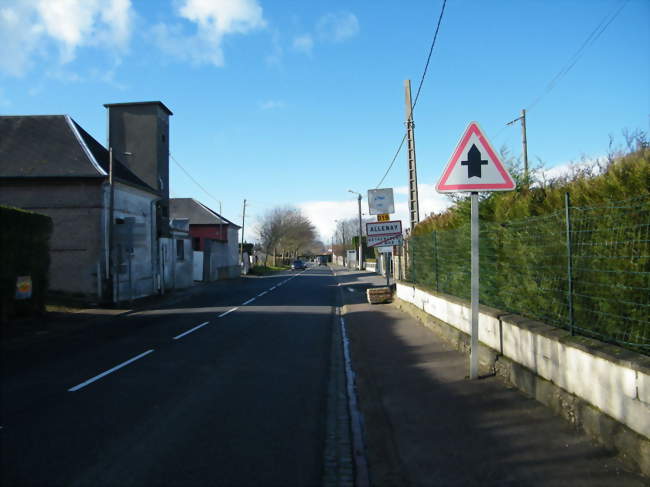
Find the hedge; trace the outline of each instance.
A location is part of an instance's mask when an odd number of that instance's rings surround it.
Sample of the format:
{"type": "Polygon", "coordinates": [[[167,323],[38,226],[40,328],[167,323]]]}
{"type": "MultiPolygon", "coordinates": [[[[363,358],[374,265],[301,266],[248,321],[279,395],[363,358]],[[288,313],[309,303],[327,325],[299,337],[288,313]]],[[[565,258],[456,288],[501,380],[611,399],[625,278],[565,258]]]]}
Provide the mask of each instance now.
{"type": "Polygon", "coordinates": [[[43,312],[45,307],[45,297],[48,287],[49,255],[49,241],[52,231],[52,220],[48,216],[16,208],[0,205],[0,320],[5,321],[14,316],[43,312]],[[31,276],[32,284],[32,295],[31,299],[15,300],[16,284],[18,276],[31,276]]]}

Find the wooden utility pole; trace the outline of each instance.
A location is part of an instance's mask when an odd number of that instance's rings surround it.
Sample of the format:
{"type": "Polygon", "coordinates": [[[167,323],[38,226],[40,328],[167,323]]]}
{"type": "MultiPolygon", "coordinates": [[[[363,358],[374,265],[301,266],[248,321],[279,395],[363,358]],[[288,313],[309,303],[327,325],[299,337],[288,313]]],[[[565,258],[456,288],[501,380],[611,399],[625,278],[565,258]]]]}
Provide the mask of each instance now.
{"type": "Polygon", "coordinates": [[[239,259],[241,264],[243,265],[243,250],[244,238],[245,222],[246,200],[245,198],[243,201],[242,228],[242,232],[240,248],[240,257],[239,259]]]}
{"type": "Polygon", "coordinates": [[[405,80],[405,96],[406,116],[407,138],[407,151],[409,179],[409,211],[410,227],[412,231],[419,220],[419,206],[418,197],[417,176],[413,118],[411,96],[411,85],[410,80],[405,80]]]}

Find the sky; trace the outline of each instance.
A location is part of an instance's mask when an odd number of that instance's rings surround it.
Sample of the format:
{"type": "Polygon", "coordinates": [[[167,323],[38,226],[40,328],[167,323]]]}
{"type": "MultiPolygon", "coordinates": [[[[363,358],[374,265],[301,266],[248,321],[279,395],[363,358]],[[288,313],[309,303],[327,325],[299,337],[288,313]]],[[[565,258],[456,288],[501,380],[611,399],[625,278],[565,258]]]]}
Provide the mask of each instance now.
{"type": "MultiPolygon", "coordinates": [[[[378,186],[404,134],[404,80],[411,79],[414,93],[420,81],[443,3],[439,0],[390,1],[386,0],[0,0],[0,114],[68,114],[102,143],[106,145],[106,103],[161,100],[174,114],[170,120],[170,188],[173,197],[193,197],[241,225],[243,199],[247,199],[245,240],[255,240],[255,226],[270,208],[289,205],[300,208],[313,221],[324,241],[329,241],[337,220],[357,216],[356,191],[363,195],[363,212],[367,214],[366,191],[378,186]]],[[[421,218],[445,207],[450,199],[435,192],[435,185],[469,121],[478,121],[495,148],[507,148],[515,158],[521,155],[520,125],[505,126],[527,108],[528,159],[558,173],[569,164],[606,155],[610,136],[621,142],[623,129],[648,131],[650,118],[650,0],[500,0],[448,0],[414,115],[421,218]]],[[[407,220],[407,156],[403,150],[380,187],[395,188],[396,212],[392,218],[407,220]]]]}

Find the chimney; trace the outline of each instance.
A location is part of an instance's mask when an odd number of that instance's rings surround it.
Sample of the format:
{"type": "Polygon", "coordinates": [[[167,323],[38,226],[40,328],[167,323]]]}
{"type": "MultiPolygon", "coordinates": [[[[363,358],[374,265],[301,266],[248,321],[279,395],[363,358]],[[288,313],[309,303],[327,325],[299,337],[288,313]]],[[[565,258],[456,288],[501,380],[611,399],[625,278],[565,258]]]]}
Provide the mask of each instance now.
{"type": "Polygon", "coordinates": [[[168,236],[169,232],[169,116],[174,114],[159,100],[148,102],[116,103],[103,105],[108,109],[108,147],[112,147],[114,155],[142,180],[160,193],[159,214],[158,228],[160,236],[168,236]]]}

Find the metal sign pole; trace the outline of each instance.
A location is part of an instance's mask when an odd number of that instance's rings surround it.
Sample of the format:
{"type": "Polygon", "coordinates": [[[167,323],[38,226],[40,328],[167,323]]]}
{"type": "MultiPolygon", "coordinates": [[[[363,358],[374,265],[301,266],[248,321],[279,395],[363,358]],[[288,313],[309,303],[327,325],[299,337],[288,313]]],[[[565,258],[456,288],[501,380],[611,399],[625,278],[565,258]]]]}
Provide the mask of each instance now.
{"type": "Polygon", "coordinates": [[[479,309],[479,210],[478,192],[472,192],[471,195],[471,341],[470,364],[469,378],[472,380],[478,378],[478,331],[479,309]]]}
{"type": "Polygon", "coordinates": [[[389,255],[391,255],[391,254],[386,252],[385,254],[384,252],[384,264],[385,268],[386,278],[387,287],[391,286],[390,285],[389,278],[389,255]]]}

